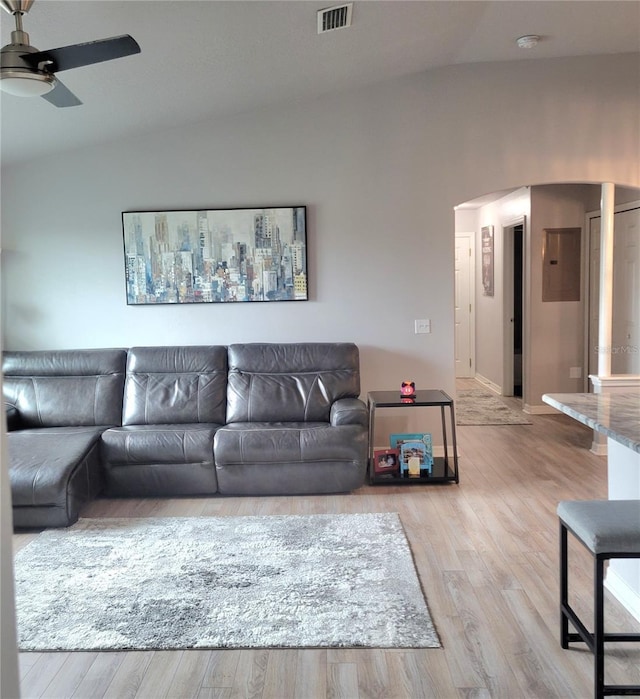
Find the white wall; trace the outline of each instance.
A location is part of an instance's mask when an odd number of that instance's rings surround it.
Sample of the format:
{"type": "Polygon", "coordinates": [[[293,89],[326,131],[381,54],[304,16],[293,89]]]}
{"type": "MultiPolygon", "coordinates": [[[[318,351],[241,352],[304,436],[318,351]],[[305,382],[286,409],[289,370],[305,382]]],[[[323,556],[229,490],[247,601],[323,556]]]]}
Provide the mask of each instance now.
{"type": "MultiPolygon", "coordinates": [[[[640,193],[637,188],[618,187],[615,188],[614,202],[616,206],[638,201],[640,198],[640,193]]],[[[591,189],[591,191],[586,206],[587,212],[592,212],[599,211],[601,206],[601,187],[591,189]]],[[[640,152],[640,145],[637,150],[640,152]]]]}
{"type": "Polygon", "coordinates": [[[455,233],[460,233],[475,232],[478,228],[478,209],[459,209],[455,211],[455,233]]]}
{"type": "Polygon", "coordinates": [[[637,92],[629,88],[640,81],[637,54],[591,58],[525,61],[446,68],[351,93],[222,120],[214,120],[5,168],[2,180],[2,222],[5,244],[4,270],[6,347],[23,349],[260,341],[353,340],[362,347],[362,390],[394,388],[405,378],[453,392],[453,205],[482,194],[528,183],[607,180],[633,186],[640,184],[637,146],[640,139],[640,107],[637,92]],[[277,205],[307,204],[311,302],[128,308],[125,302],[120,212],[124,210],[277,205]],[[431,318],[433,334],[415,336],[413,319],[431,318]]]}
{"type": "Polygon", "coordinates": [[[530,213],[530,194],[528,188],[523,187],[490,204],[481,207],[477,213],[476,244],[476,287],[475,291],[476,303],[476,374],[501,388],[503,381],[503,368],[505,357],[504,344],[504,274],[504,235],[503,228],[523,220],[527,223],[530,213]],[[482,250],[481,229],[486,226],[493,226],[494,240],[494,296],[484,296],[482,272],[482,250]]]}
{"type": "Polygon", "coordinates": [[[585,320],[585,305],[587,301],[585,291],[584,262],[588,252],[588,240],[585,228],[585,218],[588,202],[601,187],[575,185],[564,185],[560,187],[541,186],[531,188],[530,256],[533,263],[531,270],[531,294],[529,310],[532,331],[529,340],[529,373],[525,378],[528,403],[533,406],[542,404],[541,395],[551,392],[578,392],[583,390],[586,368],[584,364],[585,320]],[[542,260],[544,229],[573,227],[582,229],[581,292],[579,301],[542,302],[542,260]],[[570,378],[570,367],[579,367],[583,370],[581,378],[570,378]]]}

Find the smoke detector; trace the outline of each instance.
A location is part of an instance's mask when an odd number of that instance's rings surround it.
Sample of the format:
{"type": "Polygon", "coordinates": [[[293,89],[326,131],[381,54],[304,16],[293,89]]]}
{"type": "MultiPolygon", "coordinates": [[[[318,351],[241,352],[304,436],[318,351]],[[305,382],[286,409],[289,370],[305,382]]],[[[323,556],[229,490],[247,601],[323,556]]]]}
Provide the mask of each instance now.
{"type": "Polygon", "coordinates": [[[323,9],[317,12],[317,26],[318,34],[322,34],[331,31],[351,26],[353,3],[348,3],[323,9]]]}
{"type": "Polygon", "coordinates": [[[536,35],[525,35],[520,37],[516,40],[517,46],[522,49],[529,49],[533,48],[538,44],[540,40],[540,36],[536,35]]]}

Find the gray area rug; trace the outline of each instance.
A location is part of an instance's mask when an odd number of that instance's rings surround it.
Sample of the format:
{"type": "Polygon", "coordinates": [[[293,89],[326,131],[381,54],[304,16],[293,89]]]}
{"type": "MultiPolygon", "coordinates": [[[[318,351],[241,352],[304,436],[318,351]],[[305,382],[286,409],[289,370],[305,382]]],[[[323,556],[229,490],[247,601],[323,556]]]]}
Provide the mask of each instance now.
{"type": "Polygon", "coordinates": [[[32,651],[82,650],[299,647],[435,648],[440,646],[399,517],[396,513],[299,516],[83,519],[69,529],[46,530],[16,554],[15,563],[19,648],[32,651]]]}
{"type": "Polygon", "coordinates": [[[456,424],[461,426],[482,425],[524,425],[533,423],[523,413],[514,411],[507,406],[496,396],[482,389],[458,390],[455,404],[456,424]]]}

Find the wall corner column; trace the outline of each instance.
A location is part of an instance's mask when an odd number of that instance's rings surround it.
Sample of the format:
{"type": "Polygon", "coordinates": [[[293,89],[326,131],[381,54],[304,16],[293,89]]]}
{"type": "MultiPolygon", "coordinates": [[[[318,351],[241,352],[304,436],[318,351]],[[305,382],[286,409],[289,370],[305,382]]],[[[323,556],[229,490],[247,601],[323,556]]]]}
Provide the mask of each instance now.
{"type": "MultiPolygon", "coordinates": [[[[601,184],[601,193],[600,212],[601,216],[600,237],[600,268],[599,291],[598,360],[598,377],[590,376],[596,393],[606,392],[606,384],[603,380],[611,376],[611,356],[613,301],[614,226],[615,184],[606,182],[601,184]]],[[[607,442],[605,437],[594,430],[591,451],[597,455],[607,455],[607,442]]]]}

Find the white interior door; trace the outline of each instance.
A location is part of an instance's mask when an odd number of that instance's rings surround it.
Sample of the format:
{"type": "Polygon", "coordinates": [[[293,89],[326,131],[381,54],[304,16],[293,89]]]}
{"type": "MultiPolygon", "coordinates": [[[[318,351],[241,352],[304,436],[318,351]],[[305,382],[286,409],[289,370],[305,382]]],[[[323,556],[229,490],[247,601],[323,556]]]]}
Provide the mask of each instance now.
{"type": "Polygon", "coordinates": [[[475,377],[475,358],[474,354],[475,346],[474,307],[474,285],[475,233],[462,233],[456,234],[455,241],[455,362],[456,378],[475,377]]]}
{"type": "Polygon", "coordinates": [[[617,251],[614,256],[614,276],[612,330],[612,374],[640,374],[640,209],[615,214],[614,240],[617,241],[617,251]]]}
{"type": "Polygon", "coordinates": [[[599,312],[598,314],[600,260],[600,218],[591,218],[590,293],[589,330],[590,336],[589,373],[598,374],[598,351],[611,351],[611,374],[640,374],[640,208],[614,213],[614,265],[612,334],[611,347],[599,348],[598,333],[599,312]]]}

